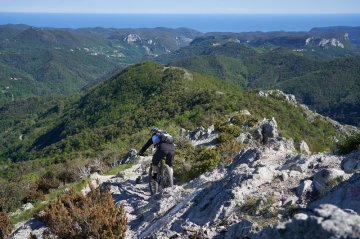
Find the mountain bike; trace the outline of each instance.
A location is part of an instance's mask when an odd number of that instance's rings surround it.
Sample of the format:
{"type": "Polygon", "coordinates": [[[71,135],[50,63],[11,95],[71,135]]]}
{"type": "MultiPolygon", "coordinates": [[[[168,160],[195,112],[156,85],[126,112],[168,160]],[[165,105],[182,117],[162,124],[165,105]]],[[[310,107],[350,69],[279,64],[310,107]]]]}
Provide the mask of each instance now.
{"type": "Polygon", "coordinates": [[[157,174],[157,178],[155,181],[152,177],[153,173],[152,172],[152,166],[150,166],[149,173],[149,186],[151,194],[152,195],[153,195],[161,191],[165,188],[174,186],[173,185],[173,172],[172,168],[171,168],[161,160],[158,167],[159,167],[159,173],[157,174]]]}

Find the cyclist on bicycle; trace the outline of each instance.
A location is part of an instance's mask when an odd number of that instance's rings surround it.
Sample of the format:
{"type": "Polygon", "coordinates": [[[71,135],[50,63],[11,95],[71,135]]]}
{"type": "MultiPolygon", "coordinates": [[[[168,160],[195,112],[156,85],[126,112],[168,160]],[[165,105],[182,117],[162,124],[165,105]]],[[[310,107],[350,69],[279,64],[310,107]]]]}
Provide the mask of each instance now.
{"type": "Polygon", "coordinates": [[[155,180],[157,179],[157,175],[159,171],[158,165],[163,158],[166,158],[166,163],[171,169],[172,170],[173,161],[175,154],[175,147],[173,137],[164,131],[160,130],[157,128],[152,128],[151,131],[152,135],[151,137],[141,149],[139,152],[139,156],[144,156],[144,152],[153,144],[156,149],[156,151],[152,159],[152,170],[153,174],[152,178],[155,180]]]}

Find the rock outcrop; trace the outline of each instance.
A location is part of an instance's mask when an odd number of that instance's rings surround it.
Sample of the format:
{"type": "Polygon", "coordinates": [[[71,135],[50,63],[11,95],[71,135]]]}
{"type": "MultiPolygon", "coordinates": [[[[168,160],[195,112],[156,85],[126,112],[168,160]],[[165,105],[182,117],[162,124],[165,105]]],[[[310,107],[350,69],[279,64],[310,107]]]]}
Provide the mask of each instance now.
{"type": "Polygon", "coordinates": [[[123,159],[120,162],[120,164],[124,164],[135,161],[137,157],[138,153],[136,149],[130,149],[123,159]]]}
{"type": "Polygon", "coordinates": [[[353,174],[350,179],[338,184],[333,190],[323,197],[311,203],[310,207],[314,208],[321,204],[325,204],[326,203],[335,205],[343,209],[350,209],[360,214],[360,172],[353,174]]]}
{"type": "Polygon", "coordinates": [[[334,239],[351,238],[353,239],[360,238],[360,216],[356,214],[342,210],[333,205],[327,204],[322,204],[310,214],[296,214],[292,219],[287,222],[274,227],[267,228],[256,234],[251,236],[252,239],[271,239],[275,238],[280,239],[291,239],[295,238],[308,239],[321,238],[334,239]]]}
{"type": "Polygon", "coordinates": [[[355,151],[347,156],[342,162],[342,169],[347,173],[353,173],[357,171],[360,171],[360,151],[355,151]]]}
{"type": "Polygon", "coordinates": [[[128,43],[132,43],[136,42],[141,41],[141,37],[139,35],[135,34],[130,34],[124,38],[123,41],[128,43]]]}
{"type": "Polygon", "coordinates": [[[306,155],[310,155],[311,153],[310,149],[308,145],[305,141],[301,141],[299,148],[301,153],[306,155]]]}
{"type": "Polygon", "coordinates": [[[330,168],[332,169],[323,169],[314,174],[313,178],[313,182],[315,190],[320,194],[330,190],[332,188],[340,182],[344,180],[344,173],[342,170],[338,169],[334,169],[330,168]]]}
{"type": "Polygon", "coordinates": [[[214,146],[219,135],[214,126],[215,125],[211,125],[209,128],[199,127],[195,129],[192,131],[188,131],[184,129],[182,129],[181,128],[180,137],[184,139],[190,140],[193,145],[197,147],[202,146],[214,146]]]}

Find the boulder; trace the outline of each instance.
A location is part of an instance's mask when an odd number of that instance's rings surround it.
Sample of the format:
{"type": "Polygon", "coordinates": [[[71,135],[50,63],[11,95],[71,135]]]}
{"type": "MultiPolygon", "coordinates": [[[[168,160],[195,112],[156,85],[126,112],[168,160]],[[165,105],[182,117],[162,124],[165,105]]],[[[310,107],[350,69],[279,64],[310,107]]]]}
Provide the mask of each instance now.
{"type": "Polygon", "coordinates": [[[296,204],[299,199],[299,198],[295,196],[292,196],[288,197],[288,198],[284,200],[283,205],[283,206],[287,206],[296,205],[296,204]]]}
{"type": "Polygon", "coordinates": [[[22,210],[26,211],[24,210],[30,210],[34,208],[33,204],[29,203],[25,203],[27,204],[22,205],[22,210]]]}
{"type": "Polygon", "coordinates": [[[296,194],[300,199],[304,199],[308,197],[313,191],[313,182],[310,180],[305,180],[300,183],[300,184],[296,189],[296,194]]]}
{"type": "Polygon", "coordinates": [[[300,149],[301,154],[303,154],[310,155],[311,153],[311,152],[307,143],[303,140],[304,141],[301,141],[299,149],[300,149]]]}
{"type": "Polygon", "coordinates": [[[137,157],[138,153],[136,149],[130,149],[126,155],[121,161],[120,163],[123,164],[130,163],[128,162],[133,162],[137,157]]]}
{"type": "MultiPolygon", "coordinates": [[[[34,238],[45,238],[44,236],[44,232],[49,232],[49,231],[44,222],[41,220],[37,218],[33,218],[29,220],[24,222],[20,222],[13,226],[15,227],[9,238],[15,239],[34,238]]],[[[50,234],[47,238],[57,238],[52,233],[48,233],[50,234]]]]}
{"type": "Polygon", "coordinates": [[[289,172],[289,177],[291,178],[295,178],[302,177],[302,173],[298,171],[292,170],[290,171],[289,172]]]}
{"type": "Polygon", "coordinates": [[[211,125],[209,128],[199,127],[192,131],[188,132],[186,138],[192,141],[192,144],[195,146],[214,146],[216,143],[216,139],[218,138],[218,134],[216,130],[214,125],[211,125]]]}
{"type": "Polygon", "coordinates": [[[241,115],[250,116],[251,116],[251,113],[247,110],[241,110],[240,113],[241,115]]]}
{"type": "Polygon", "coordinates": [[[273,227],[269,226],[257,233],[251,236],[252,239],[271,239],[269,238],[286,239],[300,238],[302,239],[325,238],[333,239],[348,238],[360,238],[360,216],[352,213],[347,212],[333,205],[327,204],[322,204],[310,214],[297,214],[290,220],[282,224],[273,227]]]}
{"type": "Polygon", "coordinates": [[[196,129],[189,133],[189,137],[187,137],[191,140],[204,140],[211,136],[211,135],[215,133],[215,129],[214,125],[211,125],[210,127],[206,129],[203,127],[197,127],[196,129]]]}
{"type": "Polygon", "coordinates": [[[261,157],[261,151],[257,148],[252,148],[248,149],[243,149],[235,158],[232,165],[236,165],[245,164],[249,166],[249,167],[253,167],[256,161],[258,161],[261,157]]]}
{"type": "Polygon", "coordinates": [[[287,181],[289,177],[289,174],[288,173],[290,172],[286,171],[282,171],[279,176],[282,181],[287,181]]]}
{"type": "Polygon", "coordinates": [[[270,119],[265,119],[259,123],[257,130],[256,128],[253,134],[254,139],[260,142],[264,143],[268,143],[270,139],[276,138],[279,136],[278,132],[278,128],[276,120],[273,117],[270,121],[270,119]]]}
{"type": "Polygon", "coordinates": [[[278,128],[277,123],[274,118],[270,119],[272,120],[266,119],[261,123],[261,133],[263,138],[263,142],[267,143],[270,138],[275,138],[279,136],[278,132],[278,128]]]}
{"type": "Polygon", "coordinates": [[[192,140],[200,140],[204,138],[205,136],[206,138],[206,132],[204,127],[197,127],[194,131],[190,132],[189,138],[192,140]]]}
{"type": "Polygon", "coordinates": [[[224,237],[226,239],[241,239],[246,237],[252,232],[253,228],[253,223],[247,220],[244,220],[237,223],[229,226],[226,233],[224,237]]]}
{"type": "Polygon", "coordinates": [[[285,99],[287,102],[295,104],[297,103],[295,95],[291,94],[285,94],[284,92],[285,99]]]}
{"type": "Polygon", "coordinates": [[[308,170],[311,166],[314,160],[313,158],[307,157],[303,155],[299,154],[287,160],[282,168],[283,170],[285,169],[297,171],[301,173],[304,173],[308,171],[308,170]]]}
{"type": "Polygon", "coordinates": [[[251,144],[252,142],[252,138],[251,134],[246,132],[247,133],[242,133],[234,140],[237,142],[243,144],[251,144]]]}
{"type": "Polygon", "coordinates": [[[263,91],[259,91],[258,94],[259,96],[264,97],[268,97],[269,95],[267,92],[263,91]]]}
{"type": "Polygon", "coordinates": [[[181,128],[179,134],[179,135],[181,139],[186,139],[188,134],[188,130],[187,130],[183,128],[181,128]]]}
{"type": "Polygon", "coordinates": [[[266,146],[277,151],[287,151],[294,152],[295,150],[294,143],[292,139],[288,139],[281,137],[278,137],[274,138],[269,138],[266,143],[266,146]]]}
{"type": "Polygon", "coordinates": [[[343,170],[347,173],[353,173],[358,170],[360,170],[360,151],[358,151],[350,154],[342,161],[341,165],[343,170]]]}
{"type": "Polygon", "coordinates": [[[351,178],[345,181],[340,184],[333,190],[323,197],[311,203],[309,207],[313,208],[317,207],[321,204],[333,204],[340,208],[345,209],[351,209],[360,214],[360,173],[355,173],[351,178]]]}
{"type": "Polygon", "coordinates": [[[253,135],[254,139],[260,142],[264,141],[263,140],[262,130],[261,128],[257,128],[253,133],[253,135]]]}
{"type": "Polygon", "coordinates": [[[321,193],[325,192],[329,190],[338,184],[342,181],[344,177],[344,173],[342,170],[334,169],[323,169],[314,174],[313,179],[314,188],[317,192],[321,193]]]}

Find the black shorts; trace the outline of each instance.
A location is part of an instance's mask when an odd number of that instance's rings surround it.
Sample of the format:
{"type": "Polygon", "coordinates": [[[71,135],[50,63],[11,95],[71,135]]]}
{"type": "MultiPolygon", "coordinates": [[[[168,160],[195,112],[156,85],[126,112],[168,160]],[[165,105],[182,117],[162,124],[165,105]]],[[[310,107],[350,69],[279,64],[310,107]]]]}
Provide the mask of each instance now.
{"type": "Polygon", "coordinates": [[[152,165],[157,166],[158,166],[160,162],[164,157],[166,160],[166,164],[170,166],[171,168],[173,165],[173,161],[175,154],[175,148],[174,144],[161,143],[157,148],[158,148],[154,155],[153,156],[152,161],[152,165]]]}

